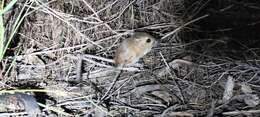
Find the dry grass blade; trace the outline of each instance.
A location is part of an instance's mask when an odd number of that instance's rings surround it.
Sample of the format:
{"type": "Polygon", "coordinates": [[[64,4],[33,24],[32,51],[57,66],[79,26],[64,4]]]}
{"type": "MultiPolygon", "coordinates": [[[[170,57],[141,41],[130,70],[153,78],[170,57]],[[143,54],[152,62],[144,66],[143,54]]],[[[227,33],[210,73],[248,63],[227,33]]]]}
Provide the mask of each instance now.
{"type": "MultiPolygon", "coordinates": [[[[185,97],[184,97],[182,89],[181,89],[179,84],[178,83],[175,79],[177,76],[172,74],[171,72],[171,68],[170,67],[164,58],[164,57],[160,51],[160,56],[161,56],[163,60],[165,65],[166,65],[167,71],[171,76],[174,82],[178,89],[181,96],[180,100],[181,100],[184,105],[186,102],[185,97]]],[[[177,97],[179,98],[178,95],[177,97]]]]}
{"type": "Polygon", "coordinates": [[[170,36],[171,35],[172,35],[177,32],[184,28],[185,27],[191,24],[200,20],[209,16],[209,14],[205,14],[207,15],[204,15],[195,19],[193,19],[193,20],[186,23],[179,27],[175,29],[173,30],[175,31],[172,31],[167,34],[160,39],[164,39],[170,36]]]}
{"type": "Polygon", "coordinates": [[[224,112],[223,115],[242,115],[255,114],[259,114],[260,112],[260,110],[250,110],[246,111],[234,111],[228,112],[224,112]]]}
{"type": "MultiPolygon", "coordinates": [[[[259,75],[260,71],[259,48],[259,16],[259,1],[223,0],[218,1],[210,0],[91,0],[2,0],[0,11],[0,51],[5,53],[0,54],[0,89],[0,93],[33,93],[45,109],[41,110],[44,116],[119,116],[135,116],[139,117],[154,116],[215,116],[258,115],[260,84],[259,75]],[[158,39],[158,46],[154,48],[134,65],[118,69],[124,72],[115,76],[113,56],[119,43],[135,33],[135,31],[146,32],[158,39]]],[[[22,112],[9,115],[22,114],[22,112]]],[[[1,115],[7,115],[4,111],[1,115]]]]}
{"type": "Polygon", "coordinates": [[[109,94],[112,89],[114,88],[115,84],[119,78],[123,71],[121,69],[118,73],[117,72],[113,81],[110,86],[106,92],[101,98],[101,100],[100,98],[101,102],[105,100],[109,94]]]}
{"type": "Polygon", "coordinates": [[[57,13],[59,12],[56,12],[52,9],[47,6],[41,2],[39,1],[36,2],[41,6],[41,5],[44,6],[43,9],[50,14],[51,14],[57,18],[65,23],[69,26],[81,36],[85,38],[87,40],[92,44],[100,48],[104,48],[98,44],[95,42],[94,42],[87,37],[87,36],[83,34],[74,26],[68,21],[65,19],[59,14],[57,13]]]}

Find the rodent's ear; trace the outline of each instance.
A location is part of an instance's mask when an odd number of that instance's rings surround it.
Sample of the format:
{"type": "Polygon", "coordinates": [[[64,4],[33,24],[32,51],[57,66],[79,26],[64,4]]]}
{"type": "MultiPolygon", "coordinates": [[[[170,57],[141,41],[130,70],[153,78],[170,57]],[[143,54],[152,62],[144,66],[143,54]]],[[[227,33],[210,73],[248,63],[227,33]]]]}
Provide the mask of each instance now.
{"type": "Polygon", "coordinates": [[[160,40],[162,36],[161,37],[158,33],[152,32],[149,33],[149,34],[154,37],[155,40],[158,41],[160,40]]]}

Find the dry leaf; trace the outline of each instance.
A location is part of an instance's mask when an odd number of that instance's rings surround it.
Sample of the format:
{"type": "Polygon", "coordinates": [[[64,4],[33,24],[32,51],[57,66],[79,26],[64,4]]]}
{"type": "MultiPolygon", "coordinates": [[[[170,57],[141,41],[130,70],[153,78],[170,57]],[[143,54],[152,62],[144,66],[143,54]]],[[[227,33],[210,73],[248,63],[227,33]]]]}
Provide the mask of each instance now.
{"type": "Polygon", "coordinates": [[[248,106],[253,107],[257,106],[259,103],[259,97],[257,95],[253,94],[246,94],[244,100],[244,101],[248,106]]]}
{"type": "Polygon", "coordinates": [[[253,91],[252,91],[251,87],[247,85],[244,83],[241,85],[241,89],[243,93],[248,94],[252,94],[253,91]]]}
{"type": "MultiPolygon", "coordinates": [[[[0,95],[0,109],[1,113],[10,112],[10,111],[15,112],[23,111],[27,112],[28,116],[31,117],[36,117],[39,113],[40,115],[40,110],[36,100],[33,96],[21,93],[16,93],[14,94],[6,94],[0,95]]],[[[2,116],[1,114],[0,116],[2,116]]]]}
{"type": "Polygon", "coordinates": [[[228,101],[233,95],[234,81],[232,76],[228,76],[228,79],[225,85],[225,90],[223,94],[223,98],[222,98],[224,102],[228,101]]]}

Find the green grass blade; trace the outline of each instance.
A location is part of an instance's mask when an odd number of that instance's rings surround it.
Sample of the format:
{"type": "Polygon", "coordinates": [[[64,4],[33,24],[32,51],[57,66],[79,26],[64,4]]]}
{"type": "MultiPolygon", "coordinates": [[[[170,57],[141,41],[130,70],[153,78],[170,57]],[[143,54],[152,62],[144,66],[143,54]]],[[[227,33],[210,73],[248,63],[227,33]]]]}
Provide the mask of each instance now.
{"type": "MultiPolygon", "coordinates": [[[[15,19],[17,19],[15,22],[13,27],[14,27],[12,30],[7,42],[3,49],[3,55],[5,53],[8,48],[11,41],[15,35],[21,24],[25,17],[26,16],[28,15],[25,15],[29,12],[29,8],[27,8],[25,14],[23,14],[24,9],[25,11],[26,6],[25,4],[20,12],[19,16],[15,19]]],[[[35,2],[31,2],[29,6],[30,6],[35,2]]],[[[1,61],[1,57],[0,59],[1,61]]]]}
{"type": "Polygon", "coordinates": [[[4,33],[5,35],[5,29],[3,19],[4,12],[5,13],[12,8],[17,1],[18,0],[13,0],[7,4],[8,5],[4,8],[3,9],[4,5],[4,0],[1,2],[0,17],[0,61],[2,60],[4,56],[5,50],[4,44],[5,38],[4,33]]]}
{"type": "Polygon", "coordinates": [[[4,9],[0,11],[0,15],[4,14],[5,13],[13,7],[13,5],[18,1],[16,0],[12,0],[4,9]]]}
{"type": "Polygon", "coordinates": [[[0,11],[1,9],[1,12],[4,7],[4,0],[2,0],[1,2],[0,11]]]}
{"type": "Polygon", "coordinates": [[[0,15],[0,61],[3,59],[4,53],[3,54],[4,48],[4,39],[5,41],[4,34],[4,30],[5,30],[3,22],[3,17],[4,16],[0,15]]]}

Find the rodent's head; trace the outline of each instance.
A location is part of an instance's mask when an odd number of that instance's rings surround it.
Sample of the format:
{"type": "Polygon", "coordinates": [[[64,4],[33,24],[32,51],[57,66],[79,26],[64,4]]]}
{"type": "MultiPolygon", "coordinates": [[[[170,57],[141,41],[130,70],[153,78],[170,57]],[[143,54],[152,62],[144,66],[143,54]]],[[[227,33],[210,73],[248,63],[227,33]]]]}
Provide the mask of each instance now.
{"type": "Polygon", "coordinates": [[[137,43],[137,44],[143,48],[149,49],[149,50],[154,46],[158,43],[157,42],[155,38],[151,35],[147,33],[143,32],[135,32],[133,36],[132,37],[137,43]]]}
{"type": "Polygon", "coordinates": [[[152,47],[157,43],[155,38],[149,34],[148,33],[140,32],[135,32],[131,37],[123,41],[117,50],[115,56],[114,61],[115,59],[115,64],[118,66],[126,65],[131,64],[136,62],[142,57],[146,54],[151,51],[152,47]]]}

